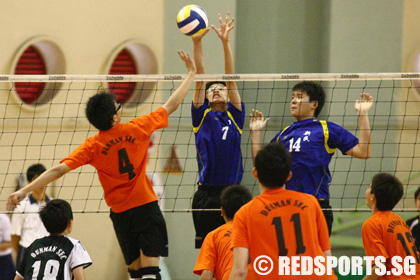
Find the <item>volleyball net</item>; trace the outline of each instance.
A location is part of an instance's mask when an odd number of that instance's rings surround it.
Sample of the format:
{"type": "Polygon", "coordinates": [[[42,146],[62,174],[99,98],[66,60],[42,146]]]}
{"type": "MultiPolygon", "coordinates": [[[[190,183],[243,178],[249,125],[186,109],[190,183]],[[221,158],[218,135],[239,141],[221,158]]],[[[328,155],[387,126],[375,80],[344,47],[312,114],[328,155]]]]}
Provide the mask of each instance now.
{"type": "MultiPolygon", "coordinates": [[[[372,131],[372,157],[366,161],[343,155],[337,150],[330,164],[332,179],[330,187],[330,202],[335,211],[363,212],[368,210],[365,204],[365,192],[374,174],[382,171],[397,175],[404,184],[405,191],[403,199],[396,207],[395,211],[416,211],[413,194],[420,185],[420,95],[417,90],[420,77],[418,73],[338,74],[258,74],[224,75],[197,75],[195,80],[210,81],[236,81],[248,116],[252,109],[257,109],[271,119],[262,134],[262,143],[269,143],[276,133],[295,121],[290,112],[290,104],[293,85],[304,80],[316,81],[324,87],[328,98],[318,119],[335,122],[359,137],[358,117],[353,105],[363,91],[370,93],[374,99],[374,104],[368,115],[372,131]]],[[[122,103],[122,122],[126,122],[135,117],[149,113],[161,106],[179,85],[185,75],[93,75],[89,76],[75,75],[2,75],[0,79],[0,211],[10,213],[6,206],[7,197],[20,185],[28,167],[36,163],[42,163],[48,168],[57,164],[88,138],[98,132],[85,118],[86,101],[101,89],[108,89],[114,92],[122,103]],[[29,98],[34,88],[41,89],[43,93],[35,100],[29,98]]],[[[151,141],[147,169],[164,211],[175,212],[191,211],[192,196],[197,188],[198,172],[195,142],[191,119],[191,103],[193,93],[192,89],[178,110],[170,116],[168,127],[155,133],[151,141]]],[[[94,168],[90,166],[84,166],[68,173],[48,186],[47,193],[55,198],[61,198],[70,202],[74,212],[109,212],[103,196],[103,191],[94,168]]],[[[242,184],[248,187],[256,196],[259,192],[257,182],[252,176],[251,138],[248,127],[250,119],[246,116],[241,145],[244,168],[242,184]]]]}

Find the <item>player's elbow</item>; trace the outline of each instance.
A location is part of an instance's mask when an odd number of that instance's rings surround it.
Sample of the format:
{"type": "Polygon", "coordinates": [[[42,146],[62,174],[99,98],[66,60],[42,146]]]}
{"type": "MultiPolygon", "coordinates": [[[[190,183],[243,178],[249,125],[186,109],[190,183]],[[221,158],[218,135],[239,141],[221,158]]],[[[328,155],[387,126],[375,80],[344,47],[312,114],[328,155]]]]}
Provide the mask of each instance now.
{"type": "Polygon", "coordinates": [[[247,275],[247,269],[243,269],[235,268],[237,269],[232,269],[229,279],[246,279],[247,275]]]}

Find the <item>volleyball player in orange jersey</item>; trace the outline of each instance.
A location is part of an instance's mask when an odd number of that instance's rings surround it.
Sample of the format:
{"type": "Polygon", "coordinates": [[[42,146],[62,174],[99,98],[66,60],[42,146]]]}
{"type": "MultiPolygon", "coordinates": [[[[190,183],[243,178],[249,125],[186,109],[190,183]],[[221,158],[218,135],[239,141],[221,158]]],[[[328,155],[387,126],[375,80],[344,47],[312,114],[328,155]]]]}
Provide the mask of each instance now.
{"type": "MultiPolygon", "coordinates": [[[[195,274],[201,275],[200,280],[213,280],[213,276],[217,280],[227,280],[232,269],[233,255],[231,248],[231,239],[234,215],[241,207],[252,199],[252,196],[248,189],[240,185],[232,185],[223,190],[220,198],[221,202],[221,209],[222,215],[226,223],[207,234],[202,245],[194,270],[195,274]]],[[[252,269],[252,265],[248,265],[248,280],[255,279],[252,269]]]]}
{"type": "Polygon", "coordinates": [[[395,177],[387,173],[378,173],[373,177],[372,182],[366,192],[366,205],[370,208],[373,215],[364,222],[362,229],[362,235],[366,256],[372,256],[374,257],[383,256],[386,260],[384,264],[386,268],[386,274],[381,277],[377,275],[375,268],[377,268],[376,263],[372,269],[372,275],[367,275],[363,280],[390,279],[419,279],[420,271],[420,255],[417,249],[410,229],[403,219],[391,211],[404,195],[404,189],[402,183],[395,177]],[[416,271],[415,275],[408,275],[404,273],[401,275],[396,275],[392,270],[393,267],[392,260],[395,256],[401,257],[402,261],[398,263],[404,268],[404,258],[408,256],[414,257],[414,264],[416,271]]]}
{"type": "Polygon", "coordinates": [[[168,116],[176,110],[188,93],[196,73],[195,61],[185,51],[178,51],[189,73],[176,91],[172,94],[164,105],[152,113],[133,119],[128,123],[121,124],[120,105],[115,102],[115,95],[105,92],[98,93],[90,98],[87,105],[86,112],[89,122],[99,130],[99,134],[89,138],[58,165],[49,169],[28,185],[8,197],[8,205],[15,207],[23,196],[34,189],[42,187],[61,177],[68,172],[88,163],[97,169],[100,182],[104,190],[104,197],[111,210],[110,216],[122,251],[132,279],[161,279],[159,264],[160,256],[168,256],[168,246],[166,226],[150,181],[146,175],[147,151],[151,134],[157,129],[168,127],[168,116]]]}
{"type": "MultiPolygon", "coordinates": [[[[273,269],[268,275],[260,275],[255,271],[256,279],[313,279],[318,275],[301,275],[279,276],[279,256],[304,256],[314,258],[318,256],[326,257],[331,254],[328,230],[325,218],[318,202],[314,196],[294,191],[284,189],[284,184],[292,175],[291,171],[292,162],[290,154],[284,147],[282,143],[275,142],[268,145],[259,151],[255,159],[255,166],[252,172],[253,176],[258,179],[261,194],[245,205],[236,213],[234,221],[232,241],[233,253],[233,268],[229,280],[246,279],[248,259],[253,264],[259,256],[268,256],[273,262],[273,269]]],[[[333,271],[328,271],[319,279],[337,279],[333,271]]],[[[291,269],[289,274],[293,274],[291,269]]],[[[262,265],[266,267],[267,263],[262,265]]]]}

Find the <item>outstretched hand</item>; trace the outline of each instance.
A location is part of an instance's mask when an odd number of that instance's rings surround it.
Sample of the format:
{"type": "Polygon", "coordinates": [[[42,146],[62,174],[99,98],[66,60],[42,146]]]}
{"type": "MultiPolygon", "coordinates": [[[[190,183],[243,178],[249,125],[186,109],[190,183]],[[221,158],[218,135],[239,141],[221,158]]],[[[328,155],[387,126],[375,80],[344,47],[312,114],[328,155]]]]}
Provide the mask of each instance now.
{"type": "Polygon", "coordinates": [[[7,204],[7,208],[11,208],[9,207],[16,208],[19,204],[20,206],[20,200],[26,195],[20,190],[13,193],[8,196],[7,204]]]}
{"type": "Polygon", "coordinates": [[[193,41],[201,41],[202,39],[210,30],[208,27],[205,31],[202,32],[204,33],[194,35],[192,36],[191,37],[193,41]]]}
{"type": "Polygon", "coordinates": [[[189,73],[193,73],[195,74],[197,72],[196,67],[194,60],[190,57],[189,53],[186,52],[182,50],[179,50],[177,51],[180,57],[183,61],[184,62],[189,73]]]}
{"type": "Polygon", "coordinates": [[[259,110],[252,109],[252,111],[250,115],[250,122],[249,127],[251,132],[254,131],[261,131],[266,125],[269,119],[270,118],[268,118],[264,120],[264,116],[262,112],[258,111],[259,110]]]}
{"type": "Polygon", "coordinates": [[[234,28],[233,23],[235,20],[235,18],[232,18],[229,22],[230,12],[228,12],[224,22],[223,21],[221,16],[220,13],[218,15],[220,24],[220,28],[217,28],[213,25],[211,25],[212,29],[215,30],[216,33],[222,41],[227,42],[229,41],[229,35],[230,31],[234,28]]]}
{"type": "Polygon", "coordinates": [[[373,97],[368,93],[361,93],[360,96],[361,97],[360,100],[356,100],[355,105],[355,109],[359,116],[360,115],[367,114],[373,104],[373,97]]]}

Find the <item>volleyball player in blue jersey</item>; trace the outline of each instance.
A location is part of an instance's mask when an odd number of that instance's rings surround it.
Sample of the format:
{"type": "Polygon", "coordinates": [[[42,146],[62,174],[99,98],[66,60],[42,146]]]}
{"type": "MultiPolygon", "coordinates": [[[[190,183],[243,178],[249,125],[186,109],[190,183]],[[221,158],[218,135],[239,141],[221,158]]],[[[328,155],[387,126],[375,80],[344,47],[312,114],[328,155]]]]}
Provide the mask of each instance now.
{"type": "MultiPolygon", "coordinates": [[[[199,170],[198,189],[194,196],[192,205],[193,209],[220,209],[220,195],[223,189],[228,185],[240,183],[243,175],[242,157],[240,147],[245,115],[245,109],[241,99],[235,82],[223,82],[216,81],[208,83],[197,82],[192,105],[192,120],[196,143],[198,166],[199,170]]],[[[200,248],[205,236],[211,231],[224,224],[220,211],[193,211],[193,217],[196,234],[195,248],[200,248]]],[[[222,41],[225,63],[225,74],[234,74],[234,63],[229,38],[230,31],[234,28],[233,24],[234,20],[229,18],[228,12],[224,22],[219,13],[220,28],[212,27],[222,41]]],[[[208,30],[201,35],[193,37],[194,55],[198,74],[204,74],[204,60],[201,39],[210,31],[208,30]]]]}
{"type": "MultiPolygon", "coordinates": [[[[337,148],[344,154],[361,159],[369,159],[371,155],[371,131],[368,116],[368,112],[372,106],[374,100],[367,92],[360,95],[361,99],[356,101],[355,108],[358,115],[360,132],[359,139],[342,127],[334,123],[316,119],[323,107],[325,100],[325,93],[323,87],[313,82],[305,81],[294,85],[293,90],[293,95],[290,105],[292,116],[296,118],[296,122],[280,131],[271,142],[281,141],[292,155],[292,178],[286,184],[286,188],[314,195],[318,200],[323,209],[331,209],[329,202],[329,185],[331,178],[329,163],[337,148]]],[[[252,154],[253,160],[261,145],[261,131],[266,125],[267,121],[261,112],[254,109],[250,115],[250,124],[252,147],[252,154]]],[[[333,214],[331,210],[324,210],[330,235],[333,221],[333,214]]]]}

